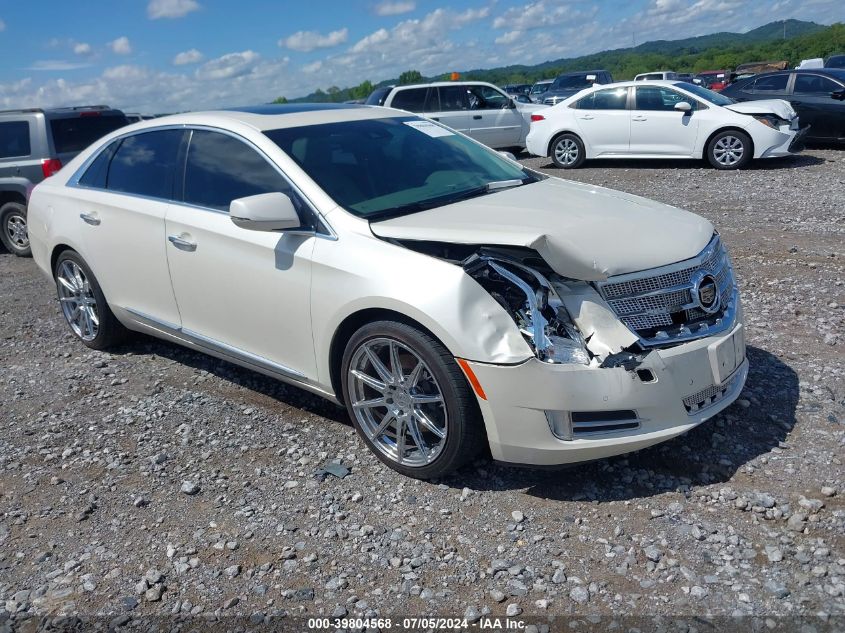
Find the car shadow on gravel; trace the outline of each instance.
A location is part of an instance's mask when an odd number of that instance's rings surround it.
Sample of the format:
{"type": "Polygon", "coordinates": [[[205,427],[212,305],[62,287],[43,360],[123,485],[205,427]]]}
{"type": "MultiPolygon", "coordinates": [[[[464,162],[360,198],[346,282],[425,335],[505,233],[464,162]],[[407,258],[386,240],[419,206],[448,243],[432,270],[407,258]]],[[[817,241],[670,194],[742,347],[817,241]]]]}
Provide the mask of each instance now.
{"type": "MultiPolygon", "coordinates": [[[[116,355],[131,353],[139,356],[156,355],[187,367],[200,371],[205,371],[235,388],[243,388],[243,406],[250,407],[258,405],[266,408],[267,402],[261,402],[263,398],[268,398],[280,404],[314,414],[351,427],[346,410],[324,398],[297,387],[215,357],[145,335],[136,333],[124,344],[110,352],[116,355]]],[[[266,413],[285,413],[271,410],[266,413]]],[[[194,390],[201,391],[202,387],[197,386],[194,390]]],[[[218,393],[221,388],[214,388],[218,393]]]]}
{"type": "Polygon", "coordinates": [[[464,471],[443,482],[458,489],[465,486],[481,490],[504,490],[525,489],[529,495],[554,501],[599,501],[631,500],[671,492],[689,493],[693,487],[726,483],[745,465],[779,445],[796,423],[795,414],[799,393],[799,380],[795,371],[769,352],[750,346],[747,351],[750,364],[748,379],[739,400],[720,414],[684,435],[665,443],[628,455],[596,461],[556,470],[543,470],[495,465],[490,473],[487,466],[481,466],[483,473],[464,471]]]}
{"type": "MultiPolygon", "coordinates": [[[[691,159],[602,159],[585,161],[583,168],[636,169],[653,170],[657,171],[675,169],[703,169],[715,171],[706,161],[691,159]]],[[[823,164],[825,159],[815,156],[799,154],[793,156],[754,160],[741,171],[764,171],[808,167],[823,164]]],[[[540,168],[552,170],[556,176],[563,177],[571,170],[558,169],[551,160],[546,164],[540,168]]]]}

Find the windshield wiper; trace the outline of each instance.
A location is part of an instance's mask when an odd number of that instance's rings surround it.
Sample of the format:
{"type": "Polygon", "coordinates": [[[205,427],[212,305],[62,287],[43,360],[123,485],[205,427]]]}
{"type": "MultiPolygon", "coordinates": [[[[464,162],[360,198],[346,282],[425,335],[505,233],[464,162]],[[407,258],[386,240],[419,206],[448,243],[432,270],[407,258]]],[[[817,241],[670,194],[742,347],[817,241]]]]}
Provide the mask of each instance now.
{"type": "Polygon", "coordinates": [[[496,181],[485,184],[485,188],[488,192],[520,186],[526,183],[526,179],[512,179],[508,180],[496,181]]]}

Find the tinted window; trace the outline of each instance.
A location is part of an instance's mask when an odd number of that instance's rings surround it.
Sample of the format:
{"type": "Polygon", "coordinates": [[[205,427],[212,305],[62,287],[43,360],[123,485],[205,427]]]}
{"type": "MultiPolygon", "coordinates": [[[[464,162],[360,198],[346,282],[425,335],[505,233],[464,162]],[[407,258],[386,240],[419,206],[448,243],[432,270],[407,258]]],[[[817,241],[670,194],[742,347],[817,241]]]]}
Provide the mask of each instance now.
{"type": "Polygon", "coordinates": [[[560,76],[555,81],[553,87],[554,90],[578,90],[590,87],[600,77],[593,73],[584,73],[586,74],[568,75],[560,76]]]}
{"type": "Polygon", "coordinates": [[[115,191],[124,192],[164,199],[172,199],[174,191],[174,175],[179,147],[183,134],[182,130],[163,130],[129,136],[122,141],[110,163],[107,179],[107,189],[115,191]]]}
{"type": "Polygon", "coordinates": [[[842,87],[833,81],[825,77],[817,75],[801,74],[797,74],[796,77],[793,91],[797,94],[816,93],[828,93],[842,89],[842,87]]]}
{"type": "Polygon", "coordinates": [[[626,109],[627,95],[627,88],[617,88],[615,89],[599,90],[583,98],[577,102],[575,108],[580,109],[611,110],[622,110],[626,109]]]}
{"type": "Polygon", "coordinates": [[[465,110],[469,109],[468,91],[465,86],[442,86],[438,88],[439,98],[439,111],[450,111],[465,110]]]}
{"type": "Polygon", "coordinates": [[[188,151],[185,178],[184,202],[228,212],[231,201],[243,197],[273,192],[290,193],[290,186],[284,177],[261,155],[243,142],[230,136],[213,132],[197,130],[193,132],[188,151]]]}
{"type": "Polygon", "coordinates": [[[391,107],[406,110],[413,112],[421,112],[425,111],[426,97],[428,90],[427,88],[416,88],[412,89],[401,90],[396,92],[391,103],[391,107]]]}
{"type": "Polygon", "coordinates": [[[108,171],[109,165],[119,141],[110,145],[98,155],[96,159],[90,164],[88,168],[79,180],[79,184],[89,187],[98,188],[106,188],[108,171]]]}
{"type": "Polygon", "coordinates": [[[374,90],[367,99],[365,103],[368,105],[374,105],[383,106],[386,99],[391,89],[390,87],[385,87],[374,90]]]}
{"type": "Polygon", "coordinates": [[[689,103],[693,110],[696,108],[697,102],[693,99],[668,88],[653,86],[636,88],[636,110],[659,111],[674,111],[675,104],[683,101],[689,103]]]}
{"type": "Polygon", "coordinates": [[[752,90],[755,92],[785,92],[788,79],[788,74],[759,77],[753,84],[752,90]]]}
{"type": "Polygon", "coordinates": [[[26,121],[9,121],[7,122],[0,122],[0,158],[17,157],[27,156],[31,153],[29,129],[29,123],[26,121]]]}
{"type": "Polygon", "coordinates": [[[56,153],[78,153],[87,147],[96,140],[113,131],[128,124],[128,120],[123,116],[116,116],[112,115],[98,116],[82,116],[69,118],[51,119],[50,126],[53,138],[53,142],[56,153]]]}

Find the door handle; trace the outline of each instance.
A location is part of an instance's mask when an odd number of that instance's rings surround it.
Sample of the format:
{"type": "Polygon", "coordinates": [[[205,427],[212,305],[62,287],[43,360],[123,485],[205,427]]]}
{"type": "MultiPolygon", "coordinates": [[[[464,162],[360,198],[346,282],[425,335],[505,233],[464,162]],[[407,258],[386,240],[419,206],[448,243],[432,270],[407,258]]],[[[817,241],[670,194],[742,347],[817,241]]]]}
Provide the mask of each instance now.
{"type": "Polygon", "coordinates": [[[197,245],[195,242],[188,240],[176,235],[169,235],[168,240],[178,249],[192,252],[196,250],[197,245]]]}
{"type": "Polygon", "coordinates": [[[579,118],[583,120],[593,120],[595,117],[591,115],[583,115],[579,117],[579,118]]]}
{"type": "Polygon", "coordinates": [[[474,120],[478,120],[482,119],[482,115],[474,115],[473,118],[474,120]]]}
{"type": "Polygon", "coordinates": [[[93,226],[100,225],[101,221],[96,214],[86,213],[81,213],[79,217],[84,221],[89,224],[93,226]]]}
{"type": "Polygon", "coordinates": [[[638,116],[636,117],[632,117],[632,121],[641,122],[647,121],[647,117],[642,116],[638,116]]]}

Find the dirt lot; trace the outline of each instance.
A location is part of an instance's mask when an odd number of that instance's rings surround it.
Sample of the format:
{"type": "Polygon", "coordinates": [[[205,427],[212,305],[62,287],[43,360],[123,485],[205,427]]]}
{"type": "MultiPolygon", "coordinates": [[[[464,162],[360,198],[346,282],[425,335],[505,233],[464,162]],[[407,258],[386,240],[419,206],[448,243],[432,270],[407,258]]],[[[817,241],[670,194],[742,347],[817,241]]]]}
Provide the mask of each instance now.
{"type": "MultiPolygon", "coordinates": [[[[683,437],[641,453],[553,472],[507,468],[482,460],[445,481],[426,483],[402,478],[379,464],[359,442],[343,411],[317,398],[232,365],[142,336],[111,354],[92,352],[73,340],[59,313],[54,290],[31,262],[0,253],[0,368],[0,629],[37,614],[99,615],[118,624],[145,616],[242,615],[254,624],[276,616],[444,615],[451,616],[514,615],[538,625],[551,615],[638,616],[811,615],[818,631],[845,617],[845,151],[824,148],[736,173],[720,173],[697,163],[599,162],[566,176],[666,201],[708,217],[720,229],[737,269],[745,307],[751,371],[741,399],[722,414],[683,437]],[[324,462],[337,457],[352,470],[344,479],[314,475],[324,462]]],[[[545,159],[525,162],[560,176],[545,159]]]]}

